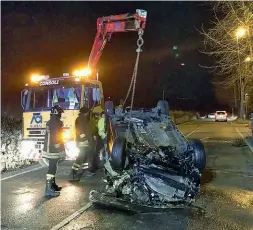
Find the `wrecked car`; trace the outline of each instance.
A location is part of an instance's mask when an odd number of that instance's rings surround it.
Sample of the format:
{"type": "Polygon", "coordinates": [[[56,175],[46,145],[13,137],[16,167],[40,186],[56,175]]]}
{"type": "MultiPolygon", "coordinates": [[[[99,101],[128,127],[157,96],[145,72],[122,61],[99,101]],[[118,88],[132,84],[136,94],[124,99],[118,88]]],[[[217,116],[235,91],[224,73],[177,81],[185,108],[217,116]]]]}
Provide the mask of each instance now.
{"type": "Polygon", "coordinates": [[[166,208],[187,206],[191,204],[200,190],[200,181],[201,173],[206,165],[206,158],[203,144],[198,140],[194,140],[188,141],[176,126],[169,116],[167,101],[159,101],[156,107],[151,109],[134,109],[131,111],[119,109],[113,109],[112,103],[105,104],[107,119],[108,141],[110,160],[105,163],[106,185],[104,191],[91,191],[90,196],[90,200],[95,203],[110,205],[121,205],[128,208],[132,205],[155,208],[166,208]]]}

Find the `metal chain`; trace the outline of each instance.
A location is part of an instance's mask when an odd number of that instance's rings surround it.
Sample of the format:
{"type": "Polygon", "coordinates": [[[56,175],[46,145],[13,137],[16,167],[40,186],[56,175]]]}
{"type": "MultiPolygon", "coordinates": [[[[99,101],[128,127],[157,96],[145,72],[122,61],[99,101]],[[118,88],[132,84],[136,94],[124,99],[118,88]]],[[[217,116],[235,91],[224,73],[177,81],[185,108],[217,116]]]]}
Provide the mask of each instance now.
{"type": "Polygon", "coordinates": [[[144,41],[142,37],[143,35],[143,31],[144,33],[143,29],[140,29],[138,32],[139,37],[137,41],[137,44],[138,48],[136,50],[137,54],[136,58],[135,65],[132,76],[130,85],[126,96],[124,101],[123,106],[124,107],[126,103],[132,88],[134,87],[132,86],[136,84],[136,79],[137,73],[139,62],[140,52],[142,51],[141,48],[144,43],[144,41]]]}
{"type": "MultiPolygon", "coordinates": [[[[141,28],[138,32],[139,38],[138,36],[137,42],[137,46],[138,48],[136,50],[137,54],[135,64],[131,81],[129,89],[127,95],[123,104],[123,108],[127,100],[132,88],[132,94],[130,108],[130,118],[128,123],[127,136],[127,141],[129,136],[130,130],[130,121],[132,113],[134,99],[135,93],[136,84],[138,68],[139,64],[140,52],[142,51],[141,48],[144,43],[144,41],[142,37],[144,32],[141,28]]],[[[127,142],[126,143],[127,145],[127,142]]]]}

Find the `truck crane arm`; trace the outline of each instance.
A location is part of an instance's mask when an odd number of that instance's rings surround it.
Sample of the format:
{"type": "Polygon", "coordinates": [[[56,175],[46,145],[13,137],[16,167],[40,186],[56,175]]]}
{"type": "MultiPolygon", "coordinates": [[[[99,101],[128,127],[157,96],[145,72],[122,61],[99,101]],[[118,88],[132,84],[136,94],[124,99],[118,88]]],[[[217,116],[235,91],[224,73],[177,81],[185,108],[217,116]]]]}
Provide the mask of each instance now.
{"type": "Polygon", "coordinates": [[[145,28],[146,24],[147,11],[138,9],[137,8],[136,13],[132,14],[126,13],[128,14],[115,15],[99,18],[97,20],[97,32],[93,45],[90,55],[88,63],[88,68],[92,70],[97,68],[97,64],[102,54],[104,48],[106,44],[111,38],[112,34],[115,32],[119,32],[138,31],[145,28]]]}

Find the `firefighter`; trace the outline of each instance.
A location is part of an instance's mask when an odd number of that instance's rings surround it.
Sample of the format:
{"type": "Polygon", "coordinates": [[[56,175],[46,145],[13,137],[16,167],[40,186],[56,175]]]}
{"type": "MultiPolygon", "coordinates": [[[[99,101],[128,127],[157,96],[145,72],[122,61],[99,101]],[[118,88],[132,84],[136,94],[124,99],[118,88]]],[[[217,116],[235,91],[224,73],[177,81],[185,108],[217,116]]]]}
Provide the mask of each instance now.
{"type": "Polygon", "coordinates": [[[105,122],[105,113],[103,110],[100,115],[100,117],[98,121],[98,134],[103,144],[104,160],[106,161],[108,160],[107,143],[107,138],[105,122]]]}
{"type": "Polygon", "coordinates": [[[85,170],[89,168],[89,161],[92,155],[92,152],[94,148],[94,139],[92,135],[92,132],[89,121],[90,115],[90,111],[87,107],[82,107],[79,112],[79,114],[75,122],[76,138],[77,147],[79,148],[79,154],[75,162],[72,167],[72,169],[69,176],[71,180],[78,181],[79,181],[85,170]]]}
{"type": "Polygon", "coordinates": [[[63,123],[60,119],[63,112],[62,108],[58,105],[56,105],[51,108],[50,119],[46,124],[46,132],[44,141],[43,156],[43,157],[48,159],[49,160],[49,164],[48,171],[46,177],[46,181],[45,196],[51,196],[55,197],[60,195],[60,193],[61,187],[58,186],[55,181],[55,176],[57,169],[59,159],[64,158],[65,156],[65,152],[63,138],[63,123]]]}
{"type": "Polygon", "coordinates": [[[96,109],[96,110],[95,114],[94,112],[90,123],[90,126],[92,131],[92,135],[94,140],[94,144],[93,149],[91,153],[91,161],[90,174],[85,175],[87,176],[91,176],[95,175],[95,173],[99,168],[99,164],[98,159],[99,161],[98,152],[99,148],[100,150],[101,143],[99,139],[98,130],[98,124],[100,109],[96,109]]]}

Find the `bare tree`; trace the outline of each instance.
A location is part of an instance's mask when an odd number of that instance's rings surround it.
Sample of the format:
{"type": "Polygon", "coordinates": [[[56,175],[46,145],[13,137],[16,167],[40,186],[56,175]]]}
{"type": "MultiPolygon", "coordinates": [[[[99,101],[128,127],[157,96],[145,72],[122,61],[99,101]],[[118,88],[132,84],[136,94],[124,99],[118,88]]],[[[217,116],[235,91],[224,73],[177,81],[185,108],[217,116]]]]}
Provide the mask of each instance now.
{"type": "Polygon", "coordinates": [[[199,51],[214,58],[215,62],[214,66],[202,66],[205,68],[209,68],[214,74],[218,75],[218,81],[214,82],[218,87],[222,87],[224,90],[238,87],[240,103],[240,111],[239,116],[243,119],[245,103],[245,96],[246,92],[250,92],[250,87],[253,87],[252,81],[253,77],[252,69],[253,57],[253,2],[249,1],[225,1],[221,2],[210,2],[207,4],[211,4],[214,14],[214,21],[213,21],[210,29],[206,30],[202,27],[199,31],[203,37],[204,49],[199,51]]]}

